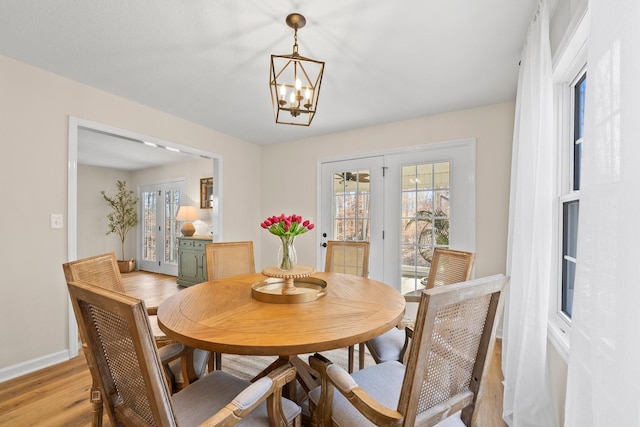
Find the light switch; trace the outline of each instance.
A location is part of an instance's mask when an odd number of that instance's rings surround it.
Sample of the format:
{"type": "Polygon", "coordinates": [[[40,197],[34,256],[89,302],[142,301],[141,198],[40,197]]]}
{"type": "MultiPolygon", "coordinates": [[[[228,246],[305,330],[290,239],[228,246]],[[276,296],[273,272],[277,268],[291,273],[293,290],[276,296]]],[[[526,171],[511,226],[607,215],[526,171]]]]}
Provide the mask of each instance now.
{"type": "Polygon", "coordinates": [[[61,214],[50,214],[50,228],[53,229],[60,229],[64,228],[63,223],[63,215],[61,214]]]}

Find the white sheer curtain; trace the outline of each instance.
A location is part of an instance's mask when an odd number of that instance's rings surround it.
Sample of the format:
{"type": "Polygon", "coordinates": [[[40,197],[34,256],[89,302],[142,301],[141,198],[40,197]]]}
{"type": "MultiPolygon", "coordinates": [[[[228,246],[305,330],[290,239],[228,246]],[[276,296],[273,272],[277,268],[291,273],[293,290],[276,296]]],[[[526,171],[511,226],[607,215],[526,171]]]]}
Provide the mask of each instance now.
{"type": "Polygon", "coordinates": [[[574,298],[565,417],[566,427],[613,426],[640,426],[640,139],[640,0],[589,0],[591,21],[589,38],[585,127],[577,255],[578,259],[574,298]]]}
{"type": "Polygon", "coordinates": [[[547,325],[553,222],[554,167],[553,108],[553,88],[549,33],[549,15],[546,1],[542,0],[528,33],[521,60],[517,94],[512,160],[507,273],[511,277],[506,302],[503,335],[502,365],[504,374],[504,402],[503,417],[509,426],[529,426],[552,427],[556,423],[551,401],[547,367],[547,325]]]}

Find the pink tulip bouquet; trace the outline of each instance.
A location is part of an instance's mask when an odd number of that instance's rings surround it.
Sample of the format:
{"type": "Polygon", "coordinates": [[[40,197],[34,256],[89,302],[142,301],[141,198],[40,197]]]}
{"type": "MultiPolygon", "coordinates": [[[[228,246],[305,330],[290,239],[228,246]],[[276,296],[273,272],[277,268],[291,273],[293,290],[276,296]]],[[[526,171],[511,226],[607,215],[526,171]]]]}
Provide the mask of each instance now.
{"type": "Polygon", "coordinates": [[[296,236],[305,233],[315,227],[309,220],[305,220],[300,216],[294,214],[286,217],[284,213],[279,216],[273,216],[266,219],[260,224],[262,228],[266,229],[271,233],[278,236],[296,236]]]}
{"type": "Polygon", "coordinates": [[[278,256],[279,268],[282,270],[291,270],[297,264],[297,256],[293,245],[295,237],[313,229],[314,225],[309,220],[305,220],[300,216],[293,214],[289,216],[282,214],[279,216],[273,216],[266,219],[260,224],[261,227],[268,230],[271,234],[278,236],[281,240],[282,245],[278,256]]]}

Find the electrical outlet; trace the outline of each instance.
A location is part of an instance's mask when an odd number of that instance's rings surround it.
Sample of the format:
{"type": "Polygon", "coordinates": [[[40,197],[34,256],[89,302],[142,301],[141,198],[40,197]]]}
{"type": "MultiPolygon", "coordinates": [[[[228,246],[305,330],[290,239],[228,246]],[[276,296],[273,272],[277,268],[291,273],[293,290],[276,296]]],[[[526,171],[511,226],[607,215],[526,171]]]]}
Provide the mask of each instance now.
{"type": "Polygon", "coordinates": [[[63,215],[61,214],[50,214],[50,228],[53,229],[60,229],[64,228],[63,223],[63,215]]]}

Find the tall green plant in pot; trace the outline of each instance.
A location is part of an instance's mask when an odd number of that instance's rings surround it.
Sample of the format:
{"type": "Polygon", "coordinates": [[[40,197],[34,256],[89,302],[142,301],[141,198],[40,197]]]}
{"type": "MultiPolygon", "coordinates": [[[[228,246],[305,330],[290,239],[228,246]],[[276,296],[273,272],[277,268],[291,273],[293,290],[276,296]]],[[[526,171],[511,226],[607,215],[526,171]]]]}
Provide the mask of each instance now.
{"type": "Polygon", "coordinates": [[[107,215],[108,221],[108,230],[106,234],[116,234],[120,237],[121,243],[121,260],[117,260],[121,273],[129,272],[135,269],[135,259],[126,260],[125,255],[125,243],[128,232],[138,224],[138,219],[136,206],[138,201],[132,190],[127,190],[126,185],[126,181],[117,180],[116,184],[117,188],[117,193],[112,197],[106,195],[105,191],[100,192],[104,199],[108,204],[112,211],[107,215]]]}

